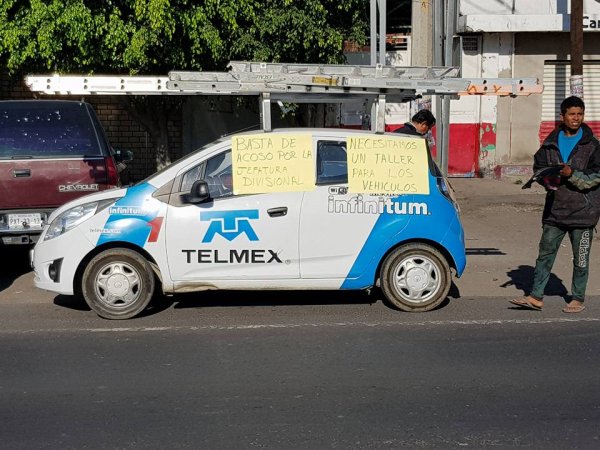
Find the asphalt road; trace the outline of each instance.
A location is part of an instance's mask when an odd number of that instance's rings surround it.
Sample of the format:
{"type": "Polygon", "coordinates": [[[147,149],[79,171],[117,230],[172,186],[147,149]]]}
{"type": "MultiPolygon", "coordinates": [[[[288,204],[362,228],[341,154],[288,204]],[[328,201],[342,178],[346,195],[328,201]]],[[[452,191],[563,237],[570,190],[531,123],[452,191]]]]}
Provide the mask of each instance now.
{"type": "Polygon", "coordinates": [[[0,282],[0,447],[8,449],[65,448],[304,448],[487,448],[600,449],[600,308],[596,297],[590,299],[587,311],[574,317],[561,314],[562,299],[549,299],[543,312],[519,310],[508,305],[508,297],[462,297],[450,299],[441,309],[423,314],[402,313],[389,309],[374,295],[323,292],[281,293],[220,292],[180,296],[164,302],[143,317],[126,322],[100,320],[79,301],[28,288],[31,276],[18,255],[13,254],[0,282]]]}
{"type": "Polygon", "coordinates": [[[456,280],[450,299],[437,310],[421,314],[402,313],[386,307],[377,294],[322,292],[206,292],[161,299],[142,317],[127,321],[108,321],[98,318],[80,300],[34,289],[25,250],[0,248],[0,449],[192,448],[223,449],[251,448],[349,448],[600,449],[600,302],[599,251],[592,252],[592,269],[585,312],[573,316],[561,313],[569,283],[570,261],[568,243],[560,252],[542,312],[513,308],[507,300],[528,290],[539,231],[540,194],[521,192],[520,187],[478,180],[478,184],[457,180],[467,238],[468,268],[462,279],[456,280]]]}

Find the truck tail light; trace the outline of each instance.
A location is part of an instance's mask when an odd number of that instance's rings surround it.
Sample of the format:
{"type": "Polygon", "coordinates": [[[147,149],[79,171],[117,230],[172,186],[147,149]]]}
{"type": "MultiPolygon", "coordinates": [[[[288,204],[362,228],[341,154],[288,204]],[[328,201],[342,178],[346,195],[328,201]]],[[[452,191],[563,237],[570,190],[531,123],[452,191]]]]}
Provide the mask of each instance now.
{"type": "Polygon", "coordinates": [[[120,183],[119,179],[118,172],[114,159],[111,157],[105,157],[105,164],[107,172],[107,184],[111,187],[119,187],[120,183]]]}

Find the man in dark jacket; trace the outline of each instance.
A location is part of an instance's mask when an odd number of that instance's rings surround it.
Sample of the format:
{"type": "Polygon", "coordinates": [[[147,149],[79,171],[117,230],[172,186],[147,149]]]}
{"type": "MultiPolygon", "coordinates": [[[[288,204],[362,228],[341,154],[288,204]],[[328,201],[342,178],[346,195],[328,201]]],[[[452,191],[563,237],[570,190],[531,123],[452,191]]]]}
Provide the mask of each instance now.
{"type": "Polygon", "coordinates": [[[573,269],[570,302],[564,307],[563,312],[570,313],[577,313],[584,310],[584,300],[589,272],[589,257],[593,236],[593,232],[600,215],[600,144],[589,127],[583,123],[585,107],[583,100],[573,96],[565,99],[561,104],[561,125],[549,135],[534,156],[534,171],[547,167],[560,166],[559,175],[540,180],[547,190],[546,198],[542,219],[543,227],[535,269],[532,289],[529,295],[510,302],[528,309],[542,310],[544,289],[548,281],[560,245],[565,235],[569,235],[573,253],[573,269]]]}
{"type": "Polygon", "coordinates": [[[423,109],[419,111],[412,117],[411,122],[407,122],[400,128],[395,130],[396,133],[400,133],[412,135],[422,136],[426,134],[435,124],[436,120],[434,116],[428,109],[423,109]]]}

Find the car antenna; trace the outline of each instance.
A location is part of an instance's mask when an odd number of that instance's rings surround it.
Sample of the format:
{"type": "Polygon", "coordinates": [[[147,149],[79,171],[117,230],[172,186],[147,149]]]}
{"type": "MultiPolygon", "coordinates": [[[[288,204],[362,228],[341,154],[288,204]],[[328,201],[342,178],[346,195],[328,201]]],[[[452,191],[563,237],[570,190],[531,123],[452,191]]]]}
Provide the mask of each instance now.
{"type": "Polygon", "coordinates": [[[261,130],[260,125],[261,124],[257,123],[256,124],[246,127],[238,129],[237,130],[222,134],[221,138],[229,137],[228,136],[242,132],[252,130],[261,130]]]}

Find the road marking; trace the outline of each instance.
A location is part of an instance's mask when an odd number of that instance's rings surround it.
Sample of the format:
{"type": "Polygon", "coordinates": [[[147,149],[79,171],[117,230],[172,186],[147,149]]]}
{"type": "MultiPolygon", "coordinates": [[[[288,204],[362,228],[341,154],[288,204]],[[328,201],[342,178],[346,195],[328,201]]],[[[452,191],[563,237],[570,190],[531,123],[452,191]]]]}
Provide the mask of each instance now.
{"type": "Polygon", "coordinates": [[[101,328],[67,328],[20,330],[0,330],[0,334],[23,334],[83,332],[94,333],[141,333],[171,331],[206,331],[249,330],[278,329],[341,327],[361,326],[374,328],[400,326],[410,327],[458,325],[494,325],[517,324],[542,324],[584,322],[600,322],[600,318],[582,318],[557,318],[535,319],[498,319],[450,320],[407,322],[394,321],[380,322],[354,322],[310,323],[288,324],[253,324],[225,325],[179,326],[127,327],[101,328]]]}

